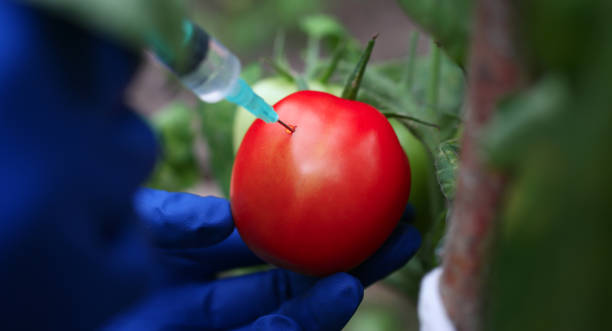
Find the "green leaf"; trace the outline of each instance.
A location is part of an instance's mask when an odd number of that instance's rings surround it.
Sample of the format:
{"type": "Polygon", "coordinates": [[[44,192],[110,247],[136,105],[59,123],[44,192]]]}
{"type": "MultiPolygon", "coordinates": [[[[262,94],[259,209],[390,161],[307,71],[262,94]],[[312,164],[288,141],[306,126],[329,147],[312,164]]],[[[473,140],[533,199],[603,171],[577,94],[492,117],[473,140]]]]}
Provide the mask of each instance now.
{"type": "Polygon", "coordinates": [[[311,15],[304,18],[300,21],[300,26],[307,35],[315,39],[320,40],[326,37],[330,37],[342,38],[347,35],[345,28],[333,17],[328,15],[322,14],[318,14],[314,15],[311,15]]]}
{"type": "Polygon", "coordinates": [[[459,145],[457,140],[452,140],[441,143],[435,156],[435,161],[436,173],[441,190],[448,201],[452,201],[454,199],[456,188],[456,175],[459,162],[458,158],[459,152],[459,145]]]}
{"type": "Polygon", "coordinates": [[[305,63],[304,74],[302,75],[306,81],[311,79],[313,76],[315,71],[318,66],[319,59],[320,47],[319,39],[313,36],[309,36],[307,46],[305,53],[305,63]]]}
{"type": "Polygon", "coordinates": [[[365,49],[357,65],[349,78],[346,83],[342,94],[342,98],[351,100],[355,100],[367,65],[372,51],[375,44],[375,41],[378,35],[374,35],[371,39],[365,49]]]}
{"type": "Polygon", "coordinates": [[[550,76],[542,79],[527,92],[515,97],[509,98],[499,106],[495,116],[484,133],[483,140],[483,147],[487,153],[489,161],[499,166],[509,164],[520,159],[522,154],[540,133],[543,128],[547,128],[551,125],[553,117],[569,102],[570,91],[565,80],[557,76],[550,76]]]}
{"type": "Polygon", "coordinates": [[[329,80],[335,72],[337,68],[339,62],[343,55],[344,55],[346,46],[345,43],[342,43],[337,46],[332,55],[330,62],[326,68],[321,76],[320,81],[323,84],[327,84],[329,80]]]}
{"type": "Polygon", "coordinates": [[[439,46],[443,48],[454,61],[461,66],[465,65],[466,58],[469,42],[470,28],[472,12],[473,0],[454,0],[450,1],[430,0],[398,0],[400,5],[412,20],[429,33],[434,39],[439,46]]]}
{"type": "Polygon", "coordinates": [[[416,61],[416,52],[418,44],[419,36],[419,32],[415,30],[411,32],[409,51],[408,57],[406,63],[405,70],[402,76],[400,84],[401,86],[411,92],[413,86],[414,76],[416,61]]]}

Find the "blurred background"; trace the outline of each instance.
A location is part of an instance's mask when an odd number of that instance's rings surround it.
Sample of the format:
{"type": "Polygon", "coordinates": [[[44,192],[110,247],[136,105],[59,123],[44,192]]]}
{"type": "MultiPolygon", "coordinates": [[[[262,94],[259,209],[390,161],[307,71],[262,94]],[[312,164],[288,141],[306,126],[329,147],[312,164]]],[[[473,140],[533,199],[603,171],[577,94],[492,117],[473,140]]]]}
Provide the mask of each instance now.
{"type": "MultiPolygon", "coordinates": [[[[278,0],[245,0],[229,1],[214,0],[210,1],[191,1],[187,3],[192,18],[237,55],[245,66],[273,58],[274,41],[280,35],[284,35],[285,52],[291,66],[300,72],[304,67],[304,51],[307,46],[308,36],[303,24],[305,18],[322,14],[328,15],[338,21],[346,29],[347,34],[364,45],[375,34],[380,34],[371,58],[373,62],[403,58],[408,55],[410,33],[417,28],[402,10],[399,3],[394,0],[369,1],[361,0],[313,1],[291,0],[284,1],[278,0]]],[[[168,88],[168,72],[153,58],[148,57],[134,83],[129,97],[132,105],[138,110],[146,114],[154,112],[171,101],[179,99],[194,103],[194,96],[181,88],[168,88]]],[[[425,53],[429,47],[429,39],[426,34],[422,34],[418,42],[417,52],[425,53]]],[[[268,65],[264,74],[270,76],[274,74],[268,65]]],[[[329,54],[329,49],[321,51],[329,54]]]]}

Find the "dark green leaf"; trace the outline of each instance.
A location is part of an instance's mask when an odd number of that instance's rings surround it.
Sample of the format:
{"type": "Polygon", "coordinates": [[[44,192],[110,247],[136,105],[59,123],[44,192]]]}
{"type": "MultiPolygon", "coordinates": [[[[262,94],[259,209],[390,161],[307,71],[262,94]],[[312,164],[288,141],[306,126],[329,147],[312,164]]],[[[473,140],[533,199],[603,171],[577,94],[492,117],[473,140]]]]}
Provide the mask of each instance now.
{"type": "Polygon", "coordinates": [[[435,40],[438,45],[443,48],[454,61],[461,66],[465,65],[466,56],[469,43],[470,28],[472,12],[472,6],[473,0],[454,0],[450,1],[430,0],[398,0],[401,6],[412,20],[428,32],[435,40]]]}
{"type": "Polygon", "coordinates": [[[320,79],[320,83],[327,84],[329,80],[335,72],[339,62],[343,55],[345,51],[345,45],[346,44],[343,43],[339,44],[334,52],[328,65],[325,69],[320,79]]]}
{"type": "Polygon", "coordinates": [[[364,74],[372,51],[375,44],[375,41],[378,35],[374,35],[368,43],[357,65],[348,80],[345,86],[342,94],[342,98],[351,100],[355,100],[361,83],[362,78],[364,74]]]}
{"type": "Polygon", "coordinates": [[[527,92],[519,96],[507,100],[501,104],[493,120],[485,132],[483,146],[488,153],[489,160],[497,165],[507,164],[520,158],[523,153],[533,141],[540,134],[542,129],[551,125],[553,117],[568,101],[570,93],[564,80],[559,77],[546,77],[527,92]]]}
{"type": "Polygon", "coordinates": [[[441,143],[435,156],[435,161],[436,173],[441,190],[447,200],[451,201],[454,199],[456,188],[456,174],[459,162],[458,158],[459,152],[458,140],[452,140],[441,143]]]}

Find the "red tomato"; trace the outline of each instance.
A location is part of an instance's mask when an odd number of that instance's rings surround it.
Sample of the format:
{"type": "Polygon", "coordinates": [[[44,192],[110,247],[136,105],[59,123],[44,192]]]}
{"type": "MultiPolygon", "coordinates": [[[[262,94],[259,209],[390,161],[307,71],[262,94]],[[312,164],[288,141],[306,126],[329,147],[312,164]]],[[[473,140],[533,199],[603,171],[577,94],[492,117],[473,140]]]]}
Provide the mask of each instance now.
{"type": "Polygon", "coordinates": [[[278,124],[267,124],[260,120],[255,121],[246,134],[237,154],[232,175],[230,199],[236,227],[246,244],[262,259],[272,264],[306,274],[319,276],[348,270],[360,264],[377,250],[392,232],[403,212],[410,193],[410,170],[408,161],[389,122],[378,110],[364,103],[342,99],[324,92],[302,91],[289,95],[273,106],[283,121],[296,126],[295,132],[291,133],[278,124]]]}

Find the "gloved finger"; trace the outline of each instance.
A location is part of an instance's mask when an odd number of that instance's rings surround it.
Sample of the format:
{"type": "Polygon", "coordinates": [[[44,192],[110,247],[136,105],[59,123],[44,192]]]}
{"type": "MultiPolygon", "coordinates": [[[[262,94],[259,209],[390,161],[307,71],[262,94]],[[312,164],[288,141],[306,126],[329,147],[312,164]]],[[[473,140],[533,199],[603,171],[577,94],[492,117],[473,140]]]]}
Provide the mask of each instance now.
{"type": "Polygon", "coordinates": [[[195,285],[183,286],[168,290],[145,301],[135,309],[112,321],[110,329],[158,330],[163,329],[171,329],[176,326],[210,329],[229,329],[248,324],[260,317],[273,312],[284,302],[307,291],[317,280],[313,278],[296,274],[286,270],[278,269],[244,276],[221,279],[204,285],[195,285]]]}
{"type": "Polygon", "coordinates": [[[286,316],[278,314],[272,314],[263,316],[256,320],[252,325],[248,325],[234,330],[235,331],[241,331],[252,330],[263,331],[274,330],[299,331],[303,329],[292,319],[286,316]]]}
{"type": "Polygon", "coordinates": [[[350,273],[359,279],[362,283],[366,287],[388,275],[395,270],[401,267],[409,261],[419,249],[421,242],[421,237],[418,231],[414,226],[400,222],[397,227],[390,237],[380,249],[371,257],[359,266],[353,269],[350,273]]]}
{"type": "Polygon", "coordinates": [[[175,274],[187,277],[192,280],[199,280],[208,279],[223,271],[240,267],[244,267],[265,264],[246,245],[242,240],[238,232],[234,230],[231,235],[221,242],[208,247],[167,251],[161,258],[162,263],[171,271],[175,274]]]}
{"type": "Polygon", "coordinates": [[[151,189],[142,189],[135,194],[134,201],[135,211],[151,235],[153,240],[158,247],[169,250],[177,250],[204,247],[217,243],[228,237],[233,229],[233,222],[229,202],[224,199],[213,197],[201,197],[193,194],[168,192],[151,189]]]}
{"type": "MultiPolygon", "coordinates": [[[[207,247],[175,251],[170,255],[164,257],[165,264],[185,275],[190,275],[197,279],[203,279],[211,276],[219,272],[235,268],[265,264],[265,262],[258,258],[246,245],[242,240],[238,232],[235,230],[230,236],[220,243],[207,247]]],[[[417,230],[410,225],[401,223],[377,253],[352,272],[356,276],[367,286],[387,275],[407,262],[414,254],[420,245],[420,236],[417,230]],[[387,268],[384,263],[390,263],[387,268]]],[[[411,209],[409,204],[406,210],[409,218],[411,214],[411,209]]]]}
{"type": "MultiPolygon", "coordinates": [[[[164,257],[164,262],[183,275],[189,275],[197,279],[205,279],[219,272],[235,268],[265,264],[265,262],[259,259],[246,245],[242,240],[238,232],[235,230],[225,241],[209,247],[179,251],[172,255],[164,257]]],[[[400,223],[384,245],[371,257],[361,265],[349,272],[359,278],[364,286],[368,286],[381,279],[402,266],[414,255],[420,246],[421,240],[420,234],[411,224],[400,223]]]]}
{"type": "Polygon", "coordinates": [[[343,273],[338,273],[322,279],[315,284],[311,289],[299,296],[282,304],[276,313],[284,315],[297,322],[303,330],[341,330],[350,319],[355,312],[363,297],[363,287],[359,280],[349,274],[343,273]]]}
{"type": "Polygon", "coordinates": [[[414,222],[415,218],[415,210],[413,205],[411,204],[407,204],[401,217],[400,221],[403,222],[411,224],[414,222]]]}
{"type": "Polygon", "coordinates": [[[225,325],[216,322],[215,326],[219,328],[235,327],[251,323],[260,316],[272,313],[282,304],[307,292],[319,279],[302,275],[283,269],[275,269],[267,271],[236,277],[226,278],[210,283],[210,293],[206,299],[215,307],[214,318],[220,321],[228,321],[225,325]]]}

